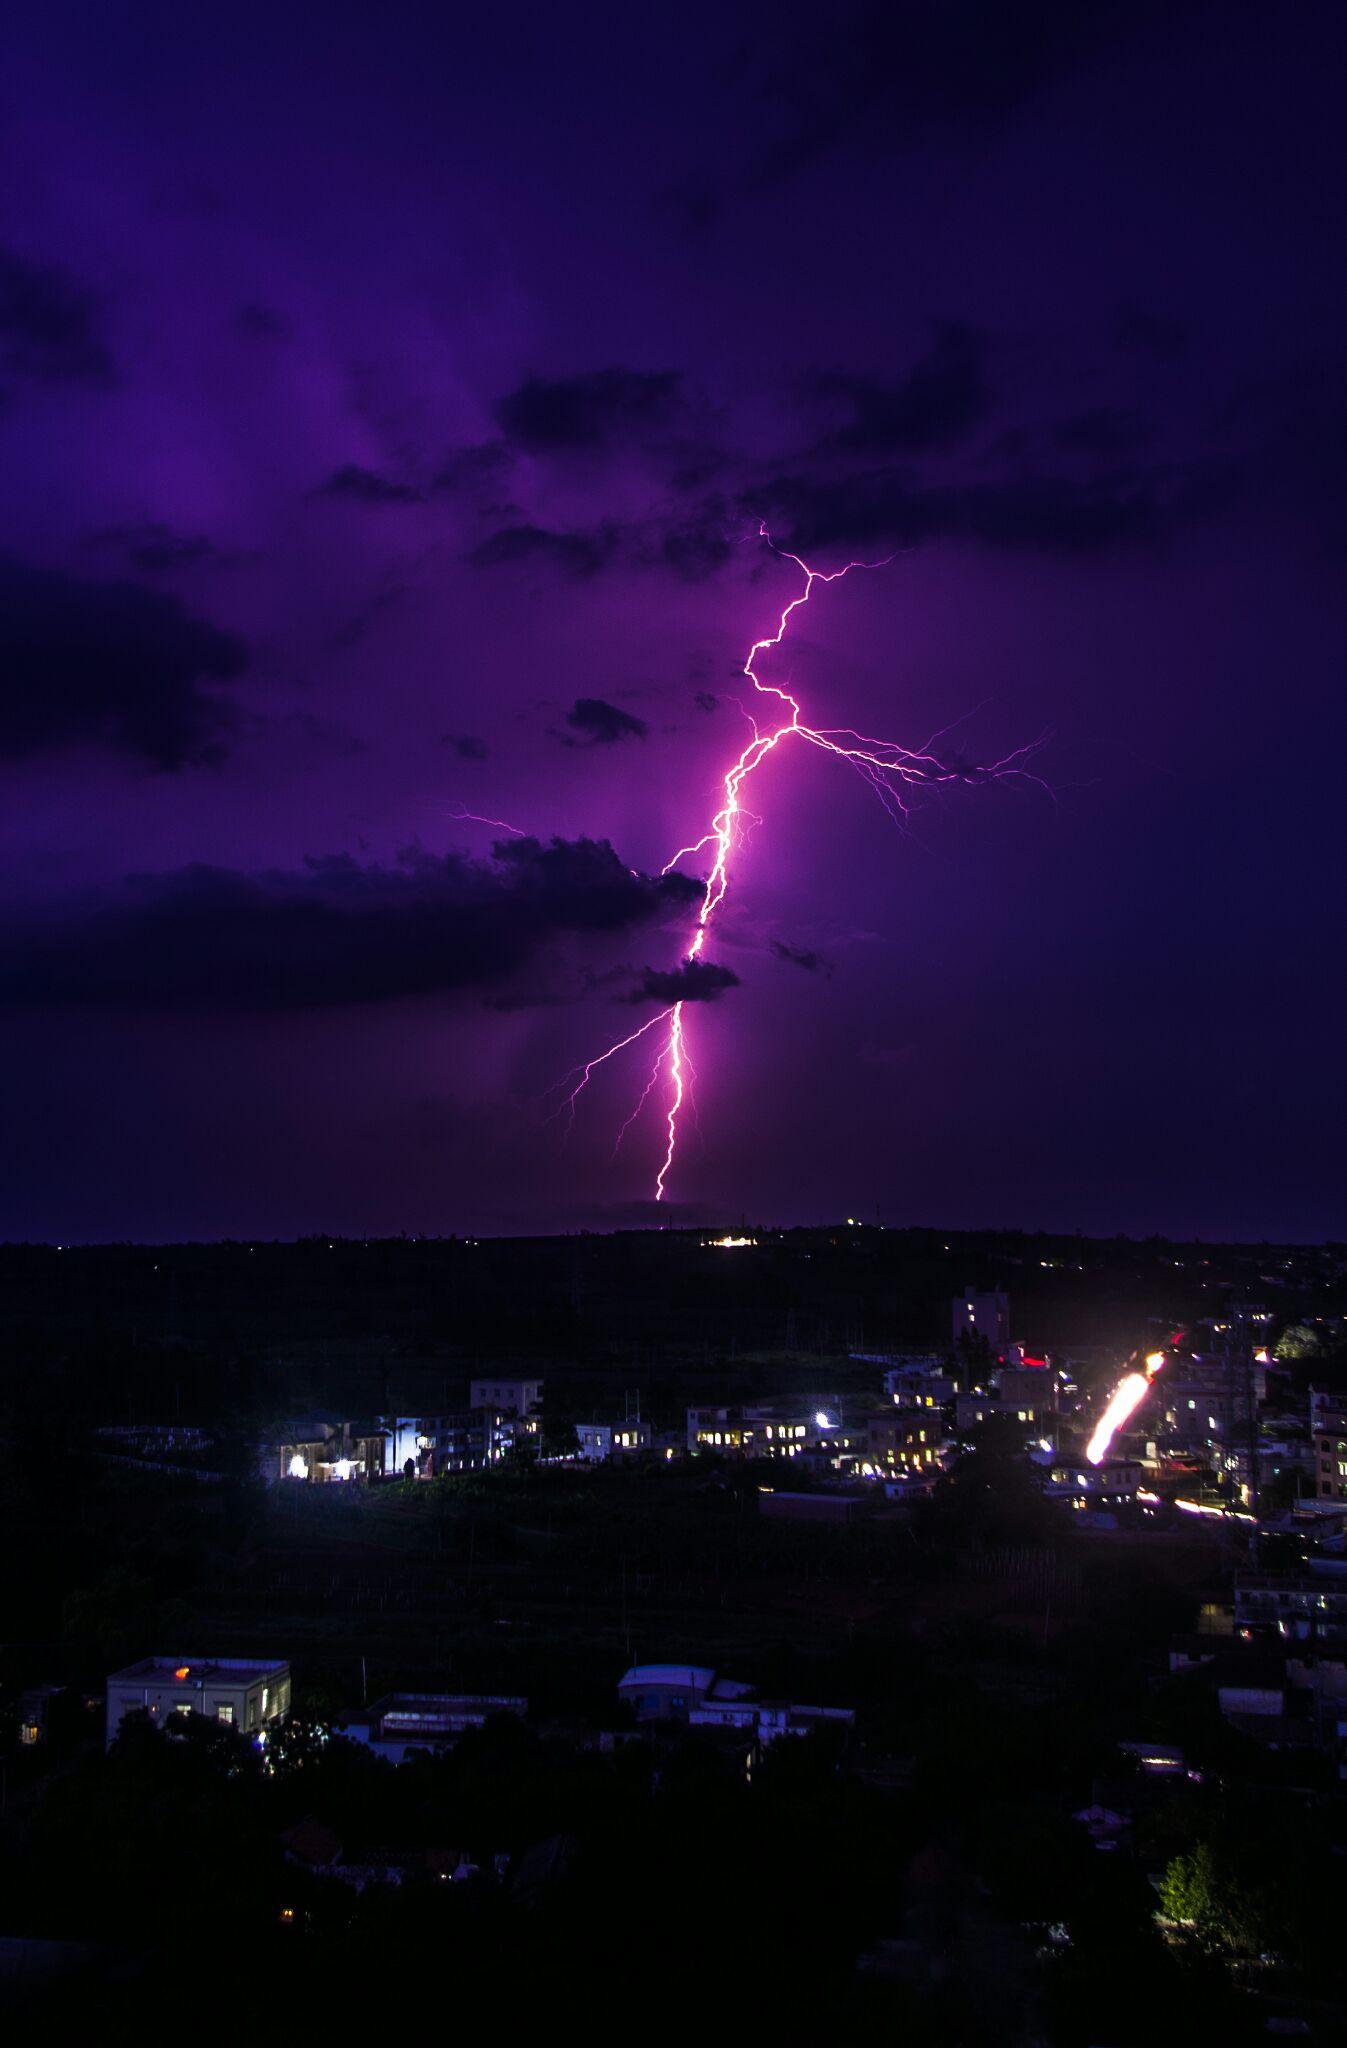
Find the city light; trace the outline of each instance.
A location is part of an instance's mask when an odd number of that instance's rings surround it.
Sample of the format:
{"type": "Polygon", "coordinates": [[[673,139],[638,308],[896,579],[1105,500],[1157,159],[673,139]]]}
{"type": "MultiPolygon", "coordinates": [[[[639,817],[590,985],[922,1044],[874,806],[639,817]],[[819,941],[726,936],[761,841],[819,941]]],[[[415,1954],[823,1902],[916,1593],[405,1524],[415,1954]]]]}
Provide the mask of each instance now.
{"type": "Polygon", "coordinates": [[[300,1479],[307,1479],[309,1475],[309,1468],[302,1454],[297,1453],[291,1456],[288,1466],[288,1475],[293,1478],[300,1479]]]}

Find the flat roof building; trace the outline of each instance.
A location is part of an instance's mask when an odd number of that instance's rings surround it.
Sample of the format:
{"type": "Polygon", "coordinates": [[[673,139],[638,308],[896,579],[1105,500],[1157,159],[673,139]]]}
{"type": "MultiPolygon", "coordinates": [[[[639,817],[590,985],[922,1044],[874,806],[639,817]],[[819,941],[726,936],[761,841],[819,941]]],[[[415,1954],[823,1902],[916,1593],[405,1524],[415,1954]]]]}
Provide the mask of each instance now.
{"type": "Polygon", "coordinates": [[[234,1726],[249,1737],[265,1739],[266,1731],[290,1713],[291,1677],[289,1663],[251,1659],[149,1656],[108,1677],[106,1699],[106,1741],[110,1748],[127,1713],[143,1710],[162,1728],[174,1712],[198,1713],[220,1723],[234,1726]]]}

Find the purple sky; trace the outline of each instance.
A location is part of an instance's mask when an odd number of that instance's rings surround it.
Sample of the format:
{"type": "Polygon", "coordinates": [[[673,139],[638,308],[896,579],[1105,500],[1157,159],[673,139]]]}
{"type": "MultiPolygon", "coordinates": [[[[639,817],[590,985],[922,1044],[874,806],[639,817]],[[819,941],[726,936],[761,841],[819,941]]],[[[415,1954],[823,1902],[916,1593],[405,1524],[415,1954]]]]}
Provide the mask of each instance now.
{"type": "Polygon", "coordinates": [[[665,1217],[864,1218],[1219,1235],[1345,1237],[1341,797],[1347,444],[1340,8],[971,0],[817,10],[818,31],[778,6],[461,12],[440,7],[68,7],[21,8],[0,86],[0,1120],[0,1236],[76,1239],[557,1228],[650,1220],[659,1105],[611,1152],[649,1061],[612,1061],[566,1134],[548,1087],[650,1013],[642,975],[676,968],[690,925],[687,891],[657,878],[671,851],[706,828],[721,773],[745,740],[740,663],[797,586],[753,537],[760,519],[821,567],[894,551],[889,567],[818,593],[776,666],[815,722],[873,732],[981,762],[1043,735],[1047,782],[925,791],[900,831],[856,777],[804,746],[782,749],[744,793],[757,816],[707,952],[738,984],[687,1009],[698,1117],[686,1123],[665,1217]],[[506,840],[462,811],[509,821],[538,842],[506,840]]]}

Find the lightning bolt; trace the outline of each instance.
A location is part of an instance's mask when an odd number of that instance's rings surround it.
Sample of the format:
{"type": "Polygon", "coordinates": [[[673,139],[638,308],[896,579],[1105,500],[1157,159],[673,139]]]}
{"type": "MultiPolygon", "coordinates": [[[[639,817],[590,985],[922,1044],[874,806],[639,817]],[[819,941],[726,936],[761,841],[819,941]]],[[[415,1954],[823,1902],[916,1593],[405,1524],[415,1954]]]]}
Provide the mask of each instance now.
{"type": "MultiPolygon", "coordinates": [[[[776,546],[764,522],[758,537],[803,575],[803,587],[782,608],[774,631],[752,642],[741,671],[773,711],[773,721],[762,724],[747,712],[753,735],[722,777],[718,806],[705,832],[677,850],[661,871],[665,876],[686,859],[713,849],[683,964],[690,967],[702,958],[711,927],[729,887],[730,862],[744,818],[757,822],[741,803],[742,787],[783,741],[796,738],[846,763],[865,780],[892,817],[902,823],[906,817],[905,788],[953,783],[979,784],[1018,776],[1047,787],[1026,765],[1039,743],[1019,749],[990,766],[947,760],[931,750],[938,735],[917,751],[846,728],[815,728],[804,722],[800,704],[790,690],[762,679],[757,664],[785,641],[794,614],[810,602],[816,586],[837,583],[853,571],[884,568],[893,556],[878,562],[851,561],[832,571],[815,570],[801,556],[776,546]]],[[[668,1028],[641,1097],[619,1133],[617,1144],[640,1115],[662,1077],[665,1090],[665,1141],[654,1183],[654,1200],[663,1201],[677,1153],[681,1114],[688,1098],[691,1069],[686,1040],[685,999],[679,999],[566,1078],[579,1077],[564,1103],[573,1119],[576,1101],[596,1068],[661,1024],[668,1028]]]]}

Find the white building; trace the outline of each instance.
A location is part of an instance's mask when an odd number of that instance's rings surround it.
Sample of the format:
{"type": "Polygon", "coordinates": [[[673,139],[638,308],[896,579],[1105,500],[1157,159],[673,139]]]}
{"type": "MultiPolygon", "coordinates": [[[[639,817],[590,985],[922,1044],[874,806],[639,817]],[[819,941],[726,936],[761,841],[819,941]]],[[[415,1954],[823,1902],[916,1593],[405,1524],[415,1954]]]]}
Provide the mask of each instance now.
{"type": "Polygon", "coordinates": [[[341,1732],[397,1766],[417,1751],[439,1753],[454,1746],[463,1732],[483,1727],[489,1719],[503,1714],[525,1719],[528,1711],[528,1698],[502,1695],[421,1695],[393,1693],[344,1721],[341,1732]]]}
{"type": "Polygon", "coordinates": [[[470,1384],[469,1407],[473,1409],[491,1408],[508,1414],[526,1417],[538,1410],[542,1404],[543,1384],[542,1379],[508,1378],[473,1379],[470,1384]]]}
{"type": "Polygon", "coordinates": [[[288,1716],[291,1696],[291,1677],[289,1664],[245,1659],[150,1656],[108,1677],[106,1704],[106,1740],[110,1747],[127,1713],[144,1709],[160,1728],[177,1712],[201,1714],[214,1721],[235,1727],[248,1736],[264,1740],[268,1729],[288,1716]]]}
{"type": "Polygon", "coordinates": [[[985,1339],[994,1358],[1004,1352],[1010,1341],[1009,1298],[1005,1292],[997,1291],[981,1293],[966,1287],[964,1293],[952,1303],[952,1332],[956,1344],[961,1336],[985,1339]]]}
{"type": "Polygon", "coordinates": [[[648,1450],[653,1442],[651,1424],[638,1419],[616,1423],[581,1423],[576,1425],[580,1458],[590,1462],[603,1462],[637,1451],[648,1450]]]}

